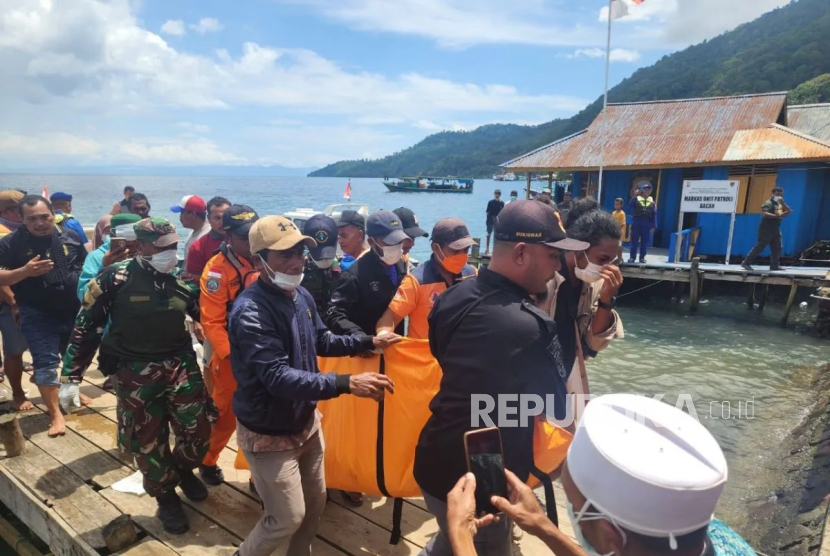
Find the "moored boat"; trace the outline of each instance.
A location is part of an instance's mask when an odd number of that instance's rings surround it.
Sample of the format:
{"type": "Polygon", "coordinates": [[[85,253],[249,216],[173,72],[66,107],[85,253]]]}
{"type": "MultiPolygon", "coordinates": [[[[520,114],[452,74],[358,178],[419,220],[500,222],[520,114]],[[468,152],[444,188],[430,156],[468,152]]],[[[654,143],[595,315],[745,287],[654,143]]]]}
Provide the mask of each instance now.
{"type": "Polygon", "coordinates": [[[466,178],[457,178],[451,177],[430,177],[404,178],[389,180],[383,180],[384,186],[391,192],[430,192],[453,193],[473,193],[474,180],[466,178]]]}

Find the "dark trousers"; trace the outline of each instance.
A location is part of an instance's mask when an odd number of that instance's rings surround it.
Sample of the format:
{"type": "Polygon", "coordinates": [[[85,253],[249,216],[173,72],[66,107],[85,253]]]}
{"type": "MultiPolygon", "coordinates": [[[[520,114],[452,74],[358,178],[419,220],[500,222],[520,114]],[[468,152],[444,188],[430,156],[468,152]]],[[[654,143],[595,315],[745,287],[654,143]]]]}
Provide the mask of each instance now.
{"type": "Polygon", "coordinates": [[[780,232],[774,236],[770,237],[759,237],[758,243],[756,245],[747,256],[744,262],[751,265],[755,258],[762,253],[765,248],[769,245],[771,254],[770,257],[770,267],[775,268],[779,267],[779,259],[782,247],[780,232]]]}
{"type": "Polygon", "coordinates": [[[647,247],[650,237],[651,227],[648,225],[644,226],[635,224],[630,227],[630,259],[635,261],[639,244],[639,257],[641,261],[646,258],[647,247]]]}

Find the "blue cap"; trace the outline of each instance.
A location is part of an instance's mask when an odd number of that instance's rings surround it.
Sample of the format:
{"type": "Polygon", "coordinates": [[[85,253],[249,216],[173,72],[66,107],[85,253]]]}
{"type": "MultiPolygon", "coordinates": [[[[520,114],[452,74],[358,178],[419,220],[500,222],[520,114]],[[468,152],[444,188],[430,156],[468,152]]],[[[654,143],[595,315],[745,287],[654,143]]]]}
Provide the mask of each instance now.
{"type": "Polygon", "coordinates": [[[404,232],[401,220],[394,212],[383,210],[378,210],[370,215],[367,221],[367,236],[379,239],[384,243],[388,245],[396,245],[401,243],[408,238],[407,234],[404,232]]]}
{"type": "Polygon", "coordinates": [[[50,200],[51,202],[58,201],[69,201],[71,202],[73,197],[69,194],[64,192],[56,192],[51,195],[50,200]]]}
{"type": "Polygon", "coordinates": [[[337,223],[331,217],[324,214],[317,214],[308,219],[303,226],[303,234],[312,238],[317,242],[317,246],[309,250],[311,256],[314,260],[333,259],[336,255],[336,251],[338,231],[337,223]]]}

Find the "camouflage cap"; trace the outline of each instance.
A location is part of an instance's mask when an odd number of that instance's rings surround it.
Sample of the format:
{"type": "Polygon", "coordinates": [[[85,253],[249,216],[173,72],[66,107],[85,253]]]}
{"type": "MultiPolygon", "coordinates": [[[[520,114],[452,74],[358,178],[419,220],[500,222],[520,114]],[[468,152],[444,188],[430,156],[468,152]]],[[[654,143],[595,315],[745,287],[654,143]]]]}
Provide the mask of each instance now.
{"type": "Polygon", "coordinates": [[[171,222],[161,217],[148,217],[136,223],[134,227],[138,241],[148,242],[157,247],[166,247],[181,241],[177,233],[175,228],[171,222]]]}

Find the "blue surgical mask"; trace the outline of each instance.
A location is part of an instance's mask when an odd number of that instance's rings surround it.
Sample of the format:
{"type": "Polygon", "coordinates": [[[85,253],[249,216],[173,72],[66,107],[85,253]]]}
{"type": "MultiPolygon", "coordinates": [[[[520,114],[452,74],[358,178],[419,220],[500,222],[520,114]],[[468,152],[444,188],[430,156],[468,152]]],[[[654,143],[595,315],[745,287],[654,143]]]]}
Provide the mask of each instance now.
{"type": "Polygon", "coordinates": [[[615,553],[612,552],[602,555],[593,547],[585,537],[583,532],[579,524],[580,521],[586,521],[604,519],[612,523],[620,532],[623,538],[623,544],[626,540],[625,534],[609,518],[598,512],[588,512],[584,510],[590,505],[590,501],[586,501],[585,505],[579,516],[575,515],[573,507],[569,499],[567,502],[567,512],[572,525],[577,542],[589,556],[611,556],[615,553]]]}

